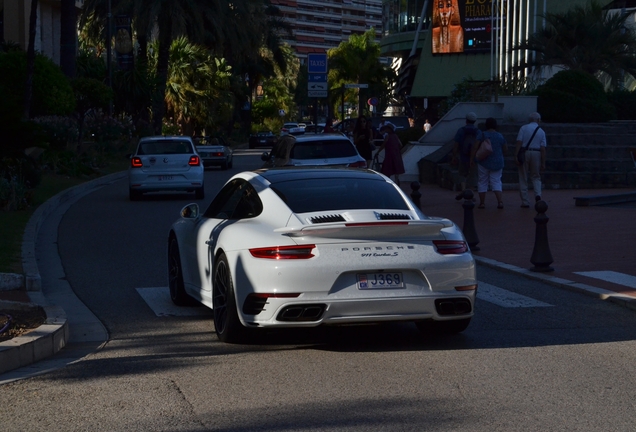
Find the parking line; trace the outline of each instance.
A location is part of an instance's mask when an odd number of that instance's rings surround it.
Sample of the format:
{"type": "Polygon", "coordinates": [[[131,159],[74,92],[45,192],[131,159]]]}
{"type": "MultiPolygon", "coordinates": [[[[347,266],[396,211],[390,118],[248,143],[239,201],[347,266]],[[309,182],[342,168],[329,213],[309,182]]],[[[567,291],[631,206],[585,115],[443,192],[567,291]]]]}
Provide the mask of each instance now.
{"type": "Polygon", "coordinates": [[[576,274],[601,280],[625,286],[636,289],[636,277],[634,276],[612,271],[591,271],[589,272],[573,272],[576,274]]]}
{"type": "Polygon", "coordinates": [[[479,282],[477,293],[477,298],[505,308],[514,308],[547,307],[553,307],[553,305],[518,294],[484,282],[479,282]]]}

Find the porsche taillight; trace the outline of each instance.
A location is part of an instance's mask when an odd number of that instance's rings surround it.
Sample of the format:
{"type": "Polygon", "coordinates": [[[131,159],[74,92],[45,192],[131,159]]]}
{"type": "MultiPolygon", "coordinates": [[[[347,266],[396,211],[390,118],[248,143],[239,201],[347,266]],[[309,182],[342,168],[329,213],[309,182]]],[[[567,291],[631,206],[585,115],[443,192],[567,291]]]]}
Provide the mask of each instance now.
{"type": "Polygon", "coordinates": [[[277,246],[261,248],[254,248],[249,250],[252,255],[257,258],[274,259],[308,259],[314,257],[313,250],[316,246],[312,244],[308,245],[282,246],[277,246]]]}
{"type": "Polygon", "coordinates": [[[367,166],[366,161],[357,161],[359,162],[352,163],[348,165],[348,167],[355,168],[366,168],[367,166]]]}
{"type": "Polygon", "coordinates": [[[131,160],[131,167],[135,168],[139,168],[143,166],[143,164],[141,158],[137,157],[132,157],[131,160]]]}
{"type": "Polygon", "coordinates": [[[193,155],[195,156],[191,156],[189,160],[188,165],[192,166],[196,166],[200,165],[200,160],[199,156],[193,155]]]}
{"type": "Polygon", "coordinates": [[[469,249],[467,244],[465,241],[453,240],[434,240],[433,243],[436,248],[437,252],[444,255],[447,254],[462,254],[468,252],[469,249]]]}

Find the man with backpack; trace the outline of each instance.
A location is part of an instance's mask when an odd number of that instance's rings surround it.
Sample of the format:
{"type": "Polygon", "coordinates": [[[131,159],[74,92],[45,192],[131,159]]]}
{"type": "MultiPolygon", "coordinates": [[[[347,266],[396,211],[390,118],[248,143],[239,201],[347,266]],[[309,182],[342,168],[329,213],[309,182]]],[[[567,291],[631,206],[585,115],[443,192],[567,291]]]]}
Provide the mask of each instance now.
{"type": "Polygon", "coordinates": [[[459,128],[455,136],[453,153],[459,164],[459,173],[461,185],[461,191],[455,198],[460,201],[463,197],[463,191],[467,188],[475,189],[477,183],[477,174],[476,165],[471,163],[472,151],[483,139],[482,132],[475,125],[478,116],[473,112],[466,113],[466,125],[459,128]]]}

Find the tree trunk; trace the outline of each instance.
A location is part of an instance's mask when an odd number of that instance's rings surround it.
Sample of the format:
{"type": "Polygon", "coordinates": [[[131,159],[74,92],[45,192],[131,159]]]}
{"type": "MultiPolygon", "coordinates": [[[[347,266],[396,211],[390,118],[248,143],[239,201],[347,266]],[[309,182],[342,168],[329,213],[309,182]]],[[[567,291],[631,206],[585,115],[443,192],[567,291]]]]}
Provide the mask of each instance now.
{"type": "Polygon", "coordinates": [[[24,102],[24,107],[23,118],[27,121],[30,117],[31,106],[32,100],[32,96],[33,80],[35,64],[35,51],[34,47],[35,43],[37,20],[37,16],[38,0],[31,0],[31,7],[29,23],[29,40],[27,52],[26,80],[24,102]]]}
{"type": "Polygon", "coordinates": [[[60,65],[63,73],[69,78],[74,79],[76,72],[77,26],[77,12],[75,6],[75,0],[61,0],[60,38],[60,65]]]}
{"type": "Polygon", "coordinates": [[[159,43],[157,63],[157,89],[153,101],[153,128],[155,134],[161,134],[163,118],[165,114],[165,92],[167,83],[169,62],[169,52],[172,39],[172,25],[171,21],[172,17],[160,17],[159,22],[159,43]]]}

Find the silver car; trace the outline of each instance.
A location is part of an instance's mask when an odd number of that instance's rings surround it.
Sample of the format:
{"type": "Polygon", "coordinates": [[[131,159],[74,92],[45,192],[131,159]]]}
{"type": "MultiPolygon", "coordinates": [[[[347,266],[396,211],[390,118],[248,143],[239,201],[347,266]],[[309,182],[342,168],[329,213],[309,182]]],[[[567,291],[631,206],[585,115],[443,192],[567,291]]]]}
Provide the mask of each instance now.
{"type": "Polygon", "coordinates": [[[287,135],[280,138],[271,151],[262,154],[261,158],[264,162],[263,168],[287,166],[317,166],[367,168],[366,160],[361,157],[351,140],[342,134],[338,133],[323,133],[321,134],[308,134],[297,136],[287,135]]]}
{"type": "Polygon", "coordinates": [[[139,142],[136,151],[131,157],[131,163],[129,169],[129,188],[130,200],[139,200],[144,192],[167,191],[183,191],[194,192],[197,199],[204,199],[204,169],[201,158],[197,152],[191,138],[184,136],[154,136],[142,138],[139,142]]]}
{"type": "Polygon", "coordinates": [[[225,142],[222,138],[212,137],[201,137],[197,139],[196,148],[202,159],[204,167],[214,166],[218,166],[225,170],[233,167],[233,151],[225,142]]]}

